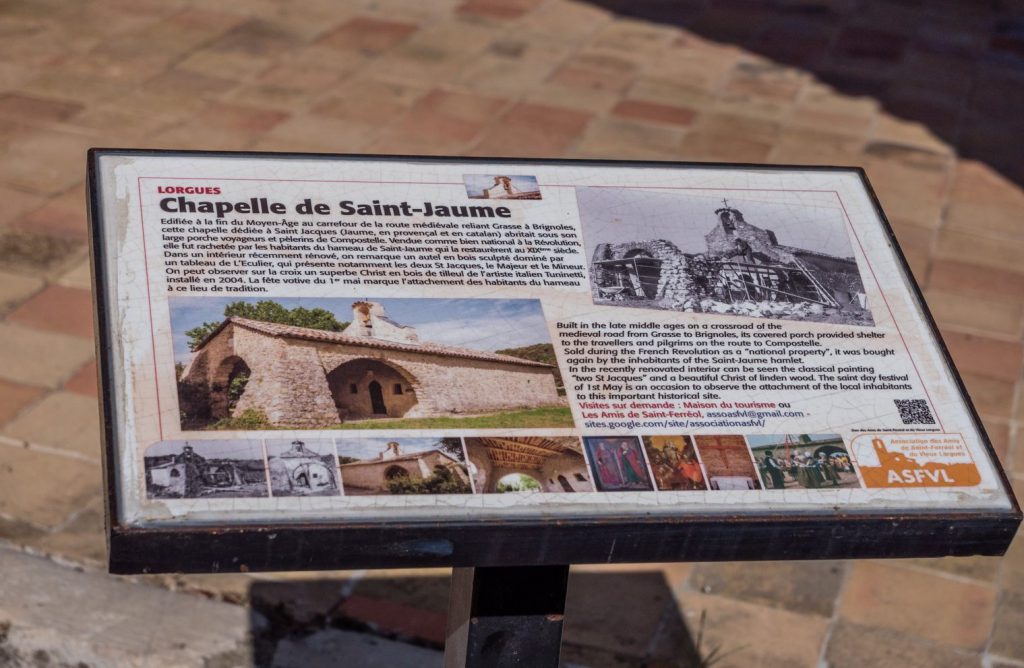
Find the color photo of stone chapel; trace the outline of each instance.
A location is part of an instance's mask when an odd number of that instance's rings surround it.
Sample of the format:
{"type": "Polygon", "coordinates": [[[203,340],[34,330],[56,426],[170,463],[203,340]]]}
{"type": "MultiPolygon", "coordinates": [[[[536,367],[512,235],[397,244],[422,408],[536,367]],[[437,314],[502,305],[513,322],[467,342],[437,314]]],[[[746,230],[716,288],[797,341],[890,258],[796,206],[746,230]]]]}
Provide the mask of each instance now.
{"type": "Polygon", "coordinates": [[[557,366],[539,300],[437,299],[289,299],[271,300],[191,297],[170,299],[182,428],[244,430],[283,428],[429,428],[439,426],[572,426],[571,412],[557,385],[557,366]]]}
{"type": "Polygon", "coordinates": [[[830,205],[797,205],[743,198],[719,198],[614,188],[578,188],[578,199],[590,263],[594,304],[869,326],[875,324],[841,211],[830,205]]]}

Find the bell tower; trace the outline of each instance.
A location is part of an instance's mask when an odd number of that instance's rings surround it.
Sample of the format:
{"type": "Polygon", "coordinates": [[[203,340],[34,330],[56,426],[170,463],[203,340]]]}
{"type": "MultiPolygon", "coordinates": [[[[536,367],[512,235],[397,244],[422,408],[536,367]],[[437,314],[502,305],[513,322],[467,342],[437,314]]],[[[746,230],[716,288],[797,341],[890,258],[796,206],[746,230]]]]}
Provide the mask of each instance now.
{"type": "Polygon", "coordinates": [[[727,199],[722,199],[723,206],[714,211],[718,217],[723,231],[727,234],[732,234],[736,232],[737,223],[745,223],[742,212],[735,208],[729,206],[727,199]]]}

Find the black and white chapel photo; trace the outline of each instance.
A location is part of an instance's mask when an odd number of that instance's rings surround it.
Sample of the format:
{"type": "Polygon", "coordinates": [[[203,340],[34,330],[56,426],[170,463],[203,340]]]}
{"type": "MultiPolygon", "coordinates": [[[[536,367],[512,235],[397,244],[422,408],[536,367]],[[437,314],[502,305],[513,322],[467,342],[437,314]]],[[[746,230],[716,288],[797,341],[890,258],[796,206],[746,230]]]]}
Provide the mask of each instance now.
{"type": "Polygon", "coordinates": [[[838,205],[809,207],[760,201],[751,192],[731,199],[619,188],[578,188],[577,193],[591,273],[592,292],[594,304],[869,326],[874,325],[863,281],[838,205]]]}

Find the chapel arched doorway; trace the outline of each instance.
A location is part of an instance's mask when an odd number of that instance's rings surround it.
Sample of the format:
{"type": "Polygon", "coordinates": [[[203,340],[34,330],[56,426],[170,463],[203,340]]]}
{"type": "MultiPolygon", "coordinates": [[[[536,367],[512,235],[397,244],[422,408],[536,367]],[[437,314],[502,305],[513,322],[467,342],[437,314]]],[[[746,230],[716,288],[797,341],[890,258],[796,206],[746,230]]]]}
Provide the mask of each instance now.
{"type": "Polygon", "coordinates": [[[394,364],[377,359],[359,358],[342,364],[327,374],[327,380],[341,422],[355,420],[388,417],[402,417],[419,402],[416,393],[416,379],[408,372],[394,364]]]}
{"type": "Polygon", "coordinates": [[[209,402],[211,418],[215,420],[232,416],[236,407],[243,395],[251,373],[250,366],[239,356],[229,356],[221,361],[214,373],[210,388],[210,398],[209,402]]]}

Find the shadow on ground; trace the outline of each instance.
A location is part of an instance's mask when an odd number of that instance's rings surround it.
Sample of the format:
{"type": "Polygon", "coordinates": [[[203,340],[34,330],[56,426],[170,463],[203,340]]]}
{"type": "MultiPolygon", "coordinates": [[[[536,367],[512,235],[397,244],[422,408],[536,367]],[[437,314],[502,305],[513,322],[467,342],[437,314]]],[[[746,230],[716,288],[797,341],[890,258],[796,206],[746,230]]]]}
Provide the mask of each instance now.
{"type": "Polygon", "coordinates": [[[961,2],[954,0],[724,0],[586,0],[591,4],[623,16],[681,28],[695,35],[761,55],[782,65],[801,68],[846,95],[874,97],[890,114],[926,125],[934,134],[955,148],[962,157],[984,161],[1020,184],[1024,184],[1024,165],[1012,140],[1024,130],[1024,117],[1018,112],[1024,103],[1024,13],[1019,2],[992,0],[961,2]]]}
{"type": "MultiPolygon", "coordinates": [[[[450,585],[449,576],[339,580],[258,581],[250,589],[256,667],[270,668],[345,666],[349,668],[376,666],[440,666],[450,585]]],[[[697,658],[696,629],[690,632],[663,573],[655,571],[608,573],[571,573],[561,656],[563,665],[593,668],[687,668],[703,665],[697,658]]],[[[722,649],[704,647],[704,657],[722,656],[722,649]]]]}

